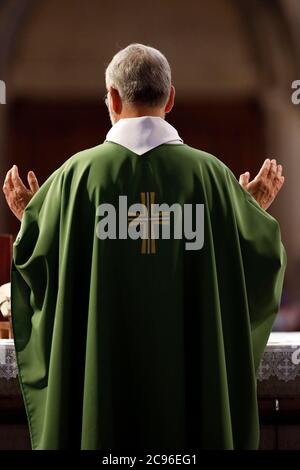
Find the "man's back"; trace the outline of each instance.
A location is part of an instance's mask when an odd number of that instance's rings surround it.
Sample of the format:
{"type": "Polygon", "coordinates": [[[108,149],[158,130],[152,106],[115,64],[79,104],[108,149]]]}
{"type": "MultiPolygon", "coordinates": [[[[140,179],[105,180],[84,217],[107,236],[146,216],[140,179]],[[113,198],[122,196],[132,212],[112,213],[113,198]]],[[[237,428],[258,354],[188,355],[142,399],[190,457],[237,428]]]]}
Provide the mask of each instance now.
{"type": "Polygon", "coordinates": [[[258,444],[258,424],[255,374],[279,305],[285,259],[278,225],[237,182],[231,172],[215,157],[182,144],[162,144],[140,156],[119,144],[107,141],[101,145],[78,154],[67,161],[41,188],[27,207],[14,254],[13,289],[14,329],[23,390],[30,421],[33,448],[136,449],[236,448],[241,449],[256,448],[258,444]],[[27,366],[34,357],[35,369],[27,366]]]}

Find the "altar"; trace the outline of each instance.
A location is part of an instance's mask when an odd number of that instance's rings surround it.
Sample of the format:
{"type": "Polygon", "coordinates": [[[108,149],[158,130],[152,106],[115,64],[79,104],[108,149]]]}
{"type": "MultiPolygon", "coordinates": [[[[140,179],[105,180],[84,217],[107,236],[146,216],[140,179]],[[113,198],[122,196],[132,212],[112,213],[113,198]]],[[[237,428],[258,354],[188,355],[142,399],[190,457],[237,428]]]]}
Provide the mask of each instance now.
{"type": "Polygon", "coordinates": [[[300,450],[300,332],[273,332],[270,336],[258,373],[258,398],[260,414],[261,430],[261,440],[260,445],[262,449],[273,450],[273,449],[288,450],[300,450]]]}
{"type": "MultiPolygon", "coordinates": [[[[261,428],[261,437],[260,448],[265,450],[286,449],[300,449],[300,332],[272,332],[257,374],[258,384],[258,398],[261,428]]],[[[25,411],[18,382],[16,360],[13,339],[0,339],[0,449],[30,449],[30,443],[25,411]]]]}

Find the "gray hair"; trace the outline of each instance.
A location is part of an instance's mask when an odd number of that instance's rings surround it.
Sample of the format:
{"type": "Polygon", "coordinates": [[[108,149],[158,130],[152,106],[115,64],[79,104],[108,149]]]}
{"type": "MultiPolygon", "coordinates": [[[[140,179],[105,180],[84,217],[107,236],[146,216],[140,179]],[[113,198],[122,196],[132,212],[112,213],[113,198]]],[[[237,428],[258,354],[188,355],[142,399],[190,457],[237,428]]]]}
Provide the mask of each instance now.
{"type": "Polygon", "coordinates": [[[171,68],[165,56],[157,49],[141,44],[134,43],[119,51],[113,58],[107,67],[105,73],[105,78],[107,87],[111,86],[117,90],[123,102],[145,104],[151,106],[158,106],[166,104],[169,97],[171,82],[171,68]]]}

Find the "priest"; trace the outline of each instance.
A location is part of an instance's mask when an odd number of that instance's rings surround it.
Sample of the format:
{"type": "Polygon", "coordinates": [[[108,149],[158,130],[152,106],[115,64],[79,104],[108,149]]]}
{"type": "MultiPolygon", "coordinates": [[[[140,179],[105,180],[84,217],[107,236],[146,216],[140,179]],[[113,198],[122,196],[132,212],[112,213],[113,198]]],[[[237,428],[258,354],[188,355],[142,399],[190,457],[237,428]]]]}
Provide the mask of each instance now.
{"type": "Polygon", "coordinates": [[[286,258],[278,222],[266,211],[283,185],[282,166],[275,160],[266,160],[257,176],[251,180],[248,171],[240,176],[240,182],[218,158],[187,145],[164,117],[173,108],[175,94],[169,63],[161,52],[145,45],[132,44],[116,54],[106,69],[107,104],[112,126],[103,143],[74,155],[58,168],[40,188],[34,172],[28,174],[28,188],[20,179],[16,165],[8,171],[3,188],[9,206],[22,223],[14,247],[12,274],[12,318],[20,383],[26,408],[33,449],[130,449],[152,451],[156,450],[221,449],[256,449],[260,441],[256,389],[256,375],[280,302],[286,258]],[[181,229],[187,215],[189,224],[199,216],[200,243],[192,243],[193,232],[181,229]],[[126,197],[126,211],[120,208],[121,197],[126,197]]]}

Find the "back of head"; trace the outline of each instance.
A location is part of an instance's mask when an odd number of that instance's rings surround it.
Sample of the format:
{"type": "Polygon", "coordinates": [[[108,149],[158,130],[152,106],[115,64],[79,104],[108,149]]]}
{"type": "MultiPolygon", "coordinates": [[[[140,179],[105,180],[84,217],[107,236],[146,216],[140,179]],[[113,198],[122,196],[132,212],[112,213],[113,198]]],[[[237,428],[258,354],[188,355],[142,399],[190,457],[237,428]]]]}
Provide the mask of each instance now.
{"type": "Polygon", "coordinates": [[[170,66],[166,58],[161,52],[154,48],[140,44],[131,44],[118,52],[109,64],[105,73],[106,85],[117,89],[123,102],[133,103],[150,106],[162,106],[166,104],[169,96],[171,84],[171,71],[170,66]]]}

